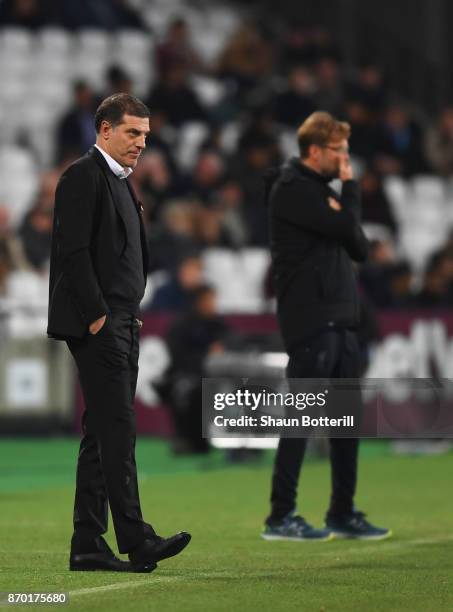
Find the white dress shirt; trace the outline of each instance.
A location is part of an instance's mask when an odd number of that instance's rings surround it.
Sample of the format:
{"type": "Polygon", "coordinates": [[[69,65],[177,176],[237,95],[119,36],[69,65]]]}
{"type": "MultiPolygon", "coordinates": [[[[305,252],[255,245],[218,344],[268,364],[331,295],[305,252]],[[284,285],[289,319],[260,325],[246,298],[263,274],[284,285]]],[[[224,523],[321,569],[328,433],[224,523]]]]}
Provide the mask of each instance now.
{"type": "Polygon", "coordinates": [[[132,168],[122,166],[100,147],[96,143],[94,146],[98,149],[105,159],[111,170],[118,178],[123,179],[127,178],[133,171],[132,168]]]}

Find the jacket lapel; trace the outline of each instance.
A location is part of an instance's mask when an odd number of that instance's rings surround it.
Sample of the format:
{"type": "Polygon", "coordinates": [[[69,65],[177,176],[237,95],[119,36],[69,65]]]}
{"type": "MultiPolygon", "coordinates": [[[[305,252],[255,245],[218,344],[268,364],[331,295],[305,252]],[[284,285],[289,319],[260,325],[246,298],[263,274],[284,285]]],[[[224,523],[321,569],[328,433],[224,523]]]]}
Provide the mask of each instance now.
{"type": "Polygon", "coordinates": [[[111,196],[117,212],[123,222],[126,232],[127,225],[122,213],[121,208],[118,202],[117,196],[116,183],[118,179],[115,177],[113,173],[108,166],[107,162],[103,156],[96,148],[97,147],[93,147],[89,150],[88,155],[92,156],[101,168],[107,180],[108,185],[111,196]]]}
{"type": "Polygon", "coordinates": [[[135,192],[132,186],[127,179],[125,179],[130,193],[135,205],[137,209],[138,214],[140,223],[140,231],[142,247],[143,263],[143,268],[145,279],[147,278],[148,268],[148,261],[149,257],[146,234],[144,225],[143,216],[144,211],[142,203],[137,199],[135,192]]]}

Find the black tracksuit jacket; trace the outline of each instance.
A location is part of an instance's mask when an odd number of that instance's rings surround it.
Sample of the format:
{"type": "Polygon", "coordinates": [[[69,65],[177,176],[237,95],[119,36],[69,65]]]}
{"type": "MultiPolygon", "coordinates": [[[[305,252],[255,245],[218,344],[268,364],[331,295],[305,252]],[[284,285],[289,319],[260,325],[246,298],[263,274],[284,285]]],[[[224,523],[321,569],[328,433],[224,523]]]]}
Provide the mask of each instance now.
{"type": "Polygon", "coordinates": [[[293,158],[278,169],[271,169],[266,176],[266,202],[269,208],[271,254],[277,298],[277,315],[284,342],[288,352],[329,327],[354,328],[359,324],[359,298],[353,261],[360,262],[365,260],[367,253],[367,240],[360,226],[361,208],[359,186],[355,180],[344,181],[341,196],[330,187],[327,179],[301,163],[300,158],[293,158]]]}

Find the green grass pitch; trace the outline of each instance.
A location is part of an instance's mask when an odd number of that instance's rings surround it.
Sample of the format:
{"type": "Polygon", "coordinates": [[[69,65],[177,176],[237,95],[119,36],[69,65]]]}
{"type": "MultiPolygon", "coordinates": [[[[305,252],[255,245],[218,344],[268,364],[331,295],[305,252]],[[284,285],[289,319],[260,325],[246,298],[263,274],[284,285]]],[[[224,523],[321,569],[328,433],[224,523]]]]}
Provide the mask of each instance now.
{"type": "MultiPolygon", "coordinates": [[[[266,542],[258,536],[267,510],[272,456],[268,451],[257,465],[227,466],[220,451],[205,459],[178,459],[171,457],[165,443],[140,438],[137,451],[143,513],[163,536],[185,528],[194,535],[191,543],[181,556],[162,562],[153,574],[80,573],[67,571],[77,440],[14,440],[0,440],[0,591],[69,592],[70,603],[62,609],[98,611],[122,610],[171,612],[228,611],[334,611],[343,612],[452,611],[453,605],[453,511],[452,456],[392,457],[385,442],[362,444],[357,507],[369,513],[370,521],[393,528],[394,538],[379,542],[336,541],[319,543],[266,542]]],[[[327,461],[308,461],[301,482],[300,511],[310,521],[320,526],[328,502],[329,472],[327,461]]],[[[112,527],[107,538],[116,551],[112,527]]],[[[36,606],[14,606],[7,609],[30,609],[36,606]]],[[[39,609],[60,609],[41,605],[39,609]]]]}

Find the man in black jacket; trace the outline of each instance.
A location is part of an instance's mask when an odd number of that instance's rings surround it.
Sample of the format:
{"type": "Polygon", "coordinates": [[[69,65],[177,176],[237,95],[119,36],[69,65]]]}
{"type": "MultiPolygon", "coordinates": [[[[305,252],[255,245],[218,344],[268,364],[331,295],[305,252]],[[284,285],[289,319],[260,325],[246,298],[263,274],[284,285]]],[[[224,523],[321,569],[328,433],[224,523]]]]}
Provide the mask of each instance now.
{"type": "MultiPolygon", "coordinates": [[[[314,112],[298,129],[299,158],[294,158],[268,176],[266,197],[270,210],[270,240],[277,295],[277,314],[282,335],[289,357],[287,378],[358,378],[360,374],[360,356],[355,329],[359,321],[359,302],[353,264],[364,260],[367,252],[367,241],[360,226],[361,212],[359,188],[353,177],[348,151],[349,124],[337,121],[327,112],[314,112]],[[339,178],[343,183],[341,197],[328,185],[333,178],[339,178]]],[[[297,486],[307,440],[299,438],[281,438],[276,456],[272,483],[271,510],[262,535],[265,539],[326,540],[334,535],[352,538],[381,539],[390,535],[389,530],[373,527],[354,507],[353,501],[356,487],[358,439],[330,438],[332,478],[332,494],[326,520],[326,529],[315,529],[296,513],[297,486]]]]}
{"type": "Polygon", "coordinates": [[[183,532],[167,539],[158,536],[152,527],[143,520],[139,499],[135,458],[135,415],[133,405],[137,383],[140,321],[137,317],[139,305],[144,293],[147,273],[147,249],[141,207],[127,179],[145,146],[145,139],[149,132],[149,110],[141,101],[127,94],[116,94],[104,100],[97,110],[95,120],[97,139],[93,148],[64,172],[56,190],[50,273],[48,336],[66,341],[77,365],[86,408],[82,418],[83,433],[78,460],[74,515],[74,531],[71,543],[70,570],[153,571],[158,561],[177,554],[189,543],[190,534],[183,532]],[[108,506],[111,510],[119,551],[129,555],[130,563],[117,559],[101,535],[107,531],[108,506]]]}

